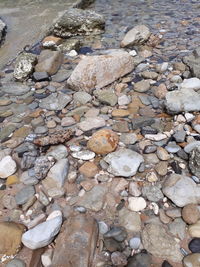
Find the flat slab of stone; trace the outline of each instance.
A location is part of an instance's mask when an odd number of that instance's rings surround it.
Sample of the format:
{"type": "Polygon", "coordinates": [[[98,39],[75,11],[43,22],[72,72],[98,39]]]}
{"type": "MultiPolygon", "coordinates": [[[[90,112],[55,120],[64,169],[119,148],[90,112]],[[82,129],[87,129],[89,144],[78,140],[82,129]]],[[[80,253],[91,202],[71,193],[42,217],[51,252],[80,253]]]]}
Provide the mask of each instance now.
{"type": "Polygon", "coordinates": [[[142,156],[138,153],[129,149],[121,149],[119,150],[111,153],[107,155],[104,159],[109,165],[108,170],[111,173],[116,176],[131,177],[129,176],[135,175],[140,165],[144,160],[142,156]]]}
{"type": "Polygon", "coordinates": [[[199,111],[200,109],[200,94],[199,94],[192,89],[183,89],[181,90],[180,90],[169,92],[166,95],[166,107],[168,111],[169,112],[174,114],[182,112],[195,111],[199,111]]]}
{"type": "Polygon", "coordinates": [[[146,225],[142,233],[142,242],[144,246],[145,249],[154,256],[157,257],[163,258],[174,261],[174,262],[178,262],[182,260],[183,256],[180,251],[180,246],[177,242],[172,236],[168,234],[164,227],[160,224],[149,224],[147,225],[146,225]]]}
{"type": "Polygon", "coordinates": [[[11,83],[3,84],[3,85],[0,89],[1,90],[6,93],[10,95],[18,96],[23,95],[30,91],[30,87],[20,83],[10,82],[11,83]]]}
{"type": "Polygon", "coordinates": [[[94,255],[97,243],[98,233],[98,226],[95,220],[89,215],[80,214],[75,216],[69,217],[62,227],[61,232],[58,237],[56,241],[56,245],[52,262],[52,267],[64,266],[67,267],[84,267],[93,266],[94,255]]]}
{"type": "Polygon", "coordinates": [[[166,180],[162,188],[163,193],[174,203],[179,207],[183,207],[190,203],[199,204],[200,202],[200,186],[195,183],[190,177],[176,174],[171,174],[166,180]]]}
{"type": "Polygon", "coordinates": [[[134,61],[132,56],[128,53],[122,50],[111,50],[108,54],[104,55],[92,56],[88,56],[82,59],[76,67],[68,80],[68,85],[74,90],[78,91],[80,90],[89,91],[94,88],[99,89],[104,87],[110,84],[121,77],[131,72],[134,68],[134,61]]]}
{"type": "Polygon", "coordinates": [[[72,97],[61,93],[57,94],[58,93],[54,93],[49,96],[41,101],[39,105],[40,107],[48,110],[61,110],[71,101],[72,97]]]}

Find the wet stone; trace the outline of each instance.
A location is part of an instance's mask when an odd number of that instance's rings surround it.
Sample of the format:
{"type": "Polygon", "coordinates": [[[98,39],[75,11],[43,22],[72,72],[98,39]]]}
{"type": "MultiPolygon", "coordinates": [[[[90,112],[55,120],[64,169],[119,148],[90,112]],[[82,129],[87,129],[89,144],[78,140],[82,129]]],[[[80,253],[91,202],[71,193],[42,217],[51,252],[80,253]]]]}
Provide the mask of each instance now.
{"type": "Polygon", "coordinates": [[[67,95],[61,93],[57,94],[58,93],[53,93],[41,101],[39,105],[42,108],[49,110],[61,110],[71,101],[71,97],[67,95]]]}
{"type": "Polygon", "coordinates": [[[37,82],[45,81],[49,81],[49,76],[47,72],[34,72],[33,75],[33,79],[37,82]]]}
{"type": "Polygon", "coordinates": [[[12,82],[5,84],[4,84],[2,88],[0,89],[4,92],[10,95],[19,96],[23,95],[30,91],[30,87],[22,84],[20,83],[13,83],[15,82],[11,83],[12,82]]]}

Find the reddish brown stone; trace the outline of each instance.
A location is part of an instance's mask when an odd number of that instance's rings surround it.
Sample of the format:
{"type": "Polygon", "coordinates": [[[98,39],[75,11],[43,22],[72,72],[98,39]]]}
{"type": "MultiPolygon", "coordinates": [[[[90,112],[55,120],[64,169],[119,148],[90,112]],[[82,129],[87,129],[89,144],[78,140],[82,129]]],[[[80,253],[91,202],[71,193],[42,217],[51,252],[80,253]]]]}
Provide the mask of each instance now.
{"type": "Polygon", "coordinates": [[[56,245],[52,262],[52,267],[89,267],[93,266],[94,257],[97,243],[98,235],[98,227],[96,221],[91,216],[83,214],[78,214],[78,215],[70,217],[64,224],[60,233],[56,241],[56,245]]]}
{"type": "Polygon", "coordinates": [[[91,139],[88,142],[88,148],[98,154],[106,154],[111,152],[115,150],[118,144],[119,140],[119,139],[118,135],[111,130],[107,129],[102,129],[93,134],[91,139]]]}
{"type": "Polygon", "coordinates": [[[95,176],[98,172],[98,167],[92,162],[88,162],[84,163],[79,169],[79,172],[85,176],[91,178],[95,176]]]}

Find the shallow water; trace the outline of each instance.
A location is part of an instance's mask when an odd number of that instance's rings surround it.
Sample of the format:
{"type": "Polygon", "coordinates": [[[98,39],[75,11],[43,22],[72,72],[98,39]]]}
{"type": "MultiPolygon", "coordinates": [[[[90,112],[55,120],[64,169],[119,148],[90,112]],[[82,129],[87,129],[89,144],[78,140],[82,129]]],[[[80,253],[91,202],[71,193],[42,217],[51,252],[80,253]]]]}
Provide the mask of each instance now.
{"type": "Polygon", "coordinates": [[[160,44],[165,51],[165,55],[168,55],[170,61],[170,55],[176,55],[180,54],[180,51],[185,52],[184,50],[191,50],[199,45],[200,41],[200,1],[182,0],[105,0],[98,0],[92,6],[96,11],[105,15],[106,19],[106,31],[103,35],[105,42],[108,47],[119,47],[119,44],[127,30],[139,24],[145,24],[150,27],[151,31],[154,33],[163,35],[163,42],[160,44]]]}
{"type": "Polygon", "coordinates": [[[0,68],[2,68],[5,64],[14,59],[17,54],[27,45],[31,45],[37,42],[43,35],[45,31],[52,23],[55,18],[74,3],[73,0],[33,0],[32,1],[28,0],[0,0],[0,16],[6,23],[8,25],[6,39],[3,45],[0,50],[0,68]]]}
{"type": "MultiPolygon", "coordinates": [[[[125,33],[131,28],[138,24],[144,24],[148,25],[153,33],[162,34],[163,38],[159,48],[166,58],[164,60],[172,60],[177,56],[181,56],[199,45],[200,41],[200,1],[182,0],[96,0],[96,2],[90,7],[106,17],[106,30],[102,37],[104,48],[118,48],[121,41],[125,33]]],[[[13,5],[13,0],[0,0],[0,15],[8,26],[8,33],[4,44],[0,51],[0,68],[10,61],[27,45],[31,45],[37,42],[43,35],[45,31],[52,23],[55,18],[70,6],[76,2],[72,0],[16,0],[13,5]]]]}

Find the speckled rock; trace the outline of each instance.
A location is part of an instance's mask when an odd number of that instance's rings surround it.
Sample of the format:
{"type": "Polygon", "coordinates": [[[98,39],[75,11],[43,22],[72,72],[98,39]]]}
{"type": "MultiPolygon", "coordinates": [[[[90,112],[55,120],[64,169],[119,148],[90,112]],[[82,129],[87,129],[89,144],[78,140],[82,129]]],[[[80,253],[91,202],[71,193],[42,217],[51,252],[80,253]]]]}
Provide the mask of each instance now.
{"type": "Polygon", "coordinates": [[[37,60],[37,59],[36,55],[30,53],[26,53],[24,52],[17,57],[16,61],[13,75],[16,80],[22,81],[28,78],[29,76],[33,71],[34,65],[36,64],[37,60]]]}
{"type": "Polygon", "coordinates": [[[57,20],[53,26],[52,26],[48,32],[50,34],[52,34],[56,36],[64,38],[68,38],[72,36],[81,35],[97,34],[101,33],[104,28],[105,22],[105,21],[102,15],[98,14],[93,11],[89,10],[85,10],[74,8],[72,9],[73,8],[67,10],[61,18],[57,20]]]}
{"type": "Polygon", "coordinates": [[[168,234],[165,229],[161,224],[149,224],[147,225],[146,225],[142,233],[142,242],[144,246],[145,249],[154,256],[157,257],[166,258],[175,262],[179,262],[181,261],[183,257],[180,251],[180,246],[171,235],[168,234]]]}

